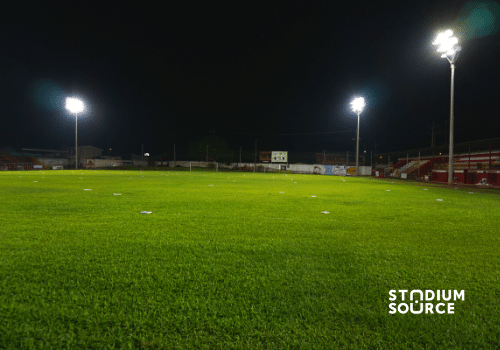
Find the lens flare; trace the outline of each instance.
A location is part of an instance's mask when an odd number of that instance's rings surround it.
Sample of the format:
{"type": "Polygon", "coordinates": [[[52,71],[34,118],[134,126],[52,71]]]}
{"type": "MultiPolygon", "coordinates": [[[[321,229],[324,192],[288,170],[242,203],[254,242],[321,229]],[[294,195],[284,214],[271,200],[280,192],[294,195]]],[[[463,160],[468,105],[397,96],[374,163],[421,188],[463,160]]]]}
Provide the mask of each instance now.
{"type": "Polygon", "coordinates": [[[459,17],[454,25],[458,29],[462,41],[466,41],[472,39],[479,38],[492,35],[496,33],[500,30],[500,4],[496,1],[488,1],[483,0],[479,1],[470,1],[462,10],[459,17]]]}

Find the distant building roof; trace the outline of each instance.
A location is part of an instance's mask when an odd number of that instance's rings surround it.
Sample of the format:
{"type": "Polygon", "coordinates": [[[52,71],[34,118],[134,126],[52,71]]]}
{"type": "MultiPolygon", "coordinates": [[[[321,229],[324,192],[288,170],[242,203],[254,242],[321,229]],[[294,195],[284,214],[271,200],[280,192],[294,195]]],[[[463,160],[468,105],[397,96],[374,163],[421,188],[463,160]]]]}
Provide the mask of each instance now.
{"type": "Polygon", "coordinates": [[[38,152],[47,153],[64,153],[69,152],[66,150],[52,150],[40,149],[36,149],[22,148],[22,151],[38,152]]]}
{"type": "MultiPolygon", "coordinates": [[[[103,151],[103,149],[100,149],[100,148],[88,145],[86,146],[78,146],[78,149],[85,148],[94,148],[98,150],[103,151]]],[[[68,147],[68,149],[73,149],[76,147],[68,147]]]]}
{"type": "Polygon", "coordinates": [[[4,146],[0,147],[0,153],[8,153],[13,152],[15,151],[14,147],[10,146],[4,146]]]}

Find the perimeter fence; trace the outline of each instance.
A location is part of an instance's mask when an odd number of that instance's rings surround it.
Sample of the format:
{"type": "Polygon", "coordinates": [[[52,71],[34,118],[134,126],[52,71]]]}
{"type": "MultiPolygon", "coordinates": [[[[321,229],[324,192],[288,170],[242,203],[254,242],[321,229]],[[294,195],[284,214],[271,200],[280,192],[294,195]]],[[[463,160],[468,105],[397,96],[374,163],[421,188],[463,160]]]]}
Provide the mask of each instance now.
{"type": "MultiPolygon", "coordinates": [[[[260,151],[240,150],[236,152],[232,151],[223,151],[211,150],[209,146],[206,154],[191,154],[188,150],[178,149],[176,151],[170,150],[156,157],[150,157],[149,163],[160,166],[186,166],[187,162],[202,162],[211,163],[215,162],[228,165],[233,164],[262,164],[273,163],[271,156],[271,151],[260,151]]],[[[355,166],[356,162],[355,152],[337,152],[324,150],[319,152],[307,152],[287,151],[287,160],[280,163],[295,164],[322,165],[334,165],[355,166]]],[[[373,154],[369,153],[361,153],[358,162],[360,166],[372,166],[373,154]]]]}
{"type": "MultiPolygon", "coordinates": [[[[250,150],[240,149],[236,151],[220,151],[207,145],[202,153],[194,154],[186,149],[173,149],[157,157],[151,158],[150,166],[177,167],[189,167],[190,162],[197,162],[199,167],[203,167],[202,163],[219,163],[218,169],[222,171],[226,169],[259,172],[290,171],[294,168],[294,172],[315,173],[323,174],[341,167],[347,169],[356,165],[355,153],[323,150],[316,152],[304,152],[288,151],[288,157],[285,163],[272,163],[270,151],[250,150]]],[[[360,153],[358,160],[361,175],[378,174],[377,176],[385,176],[419,180],[432,180],[436,172],[446,172],[449,166],[449,145],[441,145],[441,146],[379,154],[369,151],[360,153]]],[[[466,173],[475,172],[500,170],[500,138],[454,144],[454,170],[466,173]]]]}
{"type": "Polygon", "coordinates": [[[0,171],[4,171],[25,170],[39,170],[43,169],[43,166],[36,164],[31,163],[33,162],[23,163],[25,162],[13,163],[7,163],[3,162],[1,163],[0,164],[0,171]]]}

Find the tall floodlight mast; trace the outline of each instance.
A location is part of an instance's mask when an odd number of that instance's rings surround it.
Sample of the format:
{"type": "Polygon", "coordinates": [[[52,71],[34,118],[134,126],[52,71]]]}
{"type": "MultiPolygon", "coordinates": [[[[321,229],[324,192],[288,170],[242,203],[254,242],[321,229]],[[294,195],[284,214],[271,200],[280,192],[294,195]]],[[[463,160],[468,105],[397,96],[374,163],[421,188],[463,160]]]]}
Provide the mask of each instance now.
{"type": "Polygon", "coordinates": [[[461,47],[457,45],[459,40],[454,36],[452,30],[446,30],[446,31],[439,33],[433,44],[437,46],[437,52],[442,53],[441,58],[447,58],[450,64],[451,70],[451,86],[450,109],[450,126],[449,149],[449,160],[448,181],[449,185],[453,184],[454,175],[453,160],[453,146],[454,114],[454,86],[455,64],[459,51],[461,51],[461,47]]]}
{"type": "Polygon", "coordinates": [[[360,98],[355,98],[351,103],[352,110],[357,114],[357,132],[356,153],[356,176],[359,176],[359,133],[360,119],[360,115],[363,110],[365,106],[365,101],[363,97],[358,97],[360,98]]]}
{"type": "Polygon", "coordinates": [[[78,169],[77,144],[77,115],[84,110],[84,105],[82,101],[78,99],[74,98],[68,98],[70,97],[66,98],[66,109],[75,114],[75,165],[75,169],[78,169]]]}

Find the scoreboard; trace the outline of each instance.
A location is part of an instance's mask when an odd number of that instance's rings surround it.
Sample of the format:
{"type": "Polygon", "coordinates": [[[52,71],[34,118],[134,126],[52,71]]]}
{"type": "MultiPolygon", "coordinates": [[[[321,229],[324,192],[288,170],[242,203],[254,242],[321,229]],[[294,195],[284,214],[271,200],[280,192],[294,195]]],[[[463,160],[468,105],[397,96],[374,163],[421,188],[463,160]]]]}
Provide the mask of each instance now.
{"type": "Polygon", "coordinates": [[[271,162],[274,163],[288,163],[288,156],[287,151],[272,151],[271,158],[271,162]]]}

